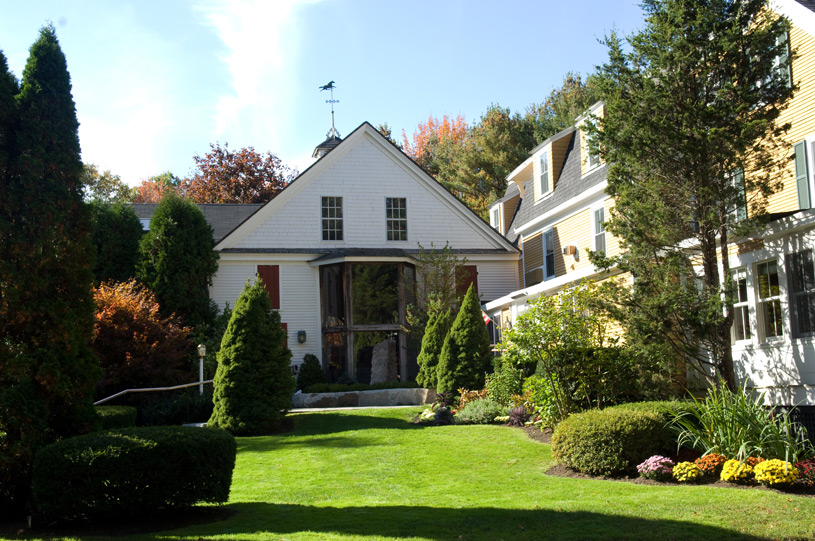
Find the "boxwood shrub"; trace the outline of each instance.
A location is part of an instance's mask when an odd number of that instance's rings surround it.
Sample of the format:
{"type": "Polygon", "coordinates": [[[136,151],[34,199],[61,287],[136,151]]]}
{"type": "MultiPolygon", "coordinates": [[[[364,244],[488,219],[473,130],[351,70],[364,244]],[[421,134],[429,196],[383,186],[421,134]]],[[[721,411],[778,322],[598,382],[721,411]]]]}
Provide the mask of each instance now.
{"type": "Polygon", "coordinates": [[[613,408],[602,410],[590,410],[569,416],[556,427],[552,439],[552,454],[554,459],[575,470],[594,475],[619,475],[634,472],[636,465],[660,451],[664,443],[664,424],[660,416],[652,412],[613,408]]]}
{"type": "Polygon", "coordinates": [[[124,428],[136,426],[137,412],[137,408],[126,406],[96,406],[96,413],[100,420],[100,429],[105,430],[117,428],[124,428]]]}
{"type": "Polygon", "coordinates": [[[35,457],[32,488],[36,509],[45,521],[146,514],[160,509],[187,506],[200,502],[222,503],[227,501],[236,457],[236,444],[233,436],[224,431],[210,428],[178,427],[136,427],[94,433],[66,439],[43,448],[35,457]]]}
{"type": "Polygon", "coordinates": [[[496,401],[488,398],[472,401],[467,403],[462,410],[455,415],[455,422],[459,424],[490,424],[494,423],[496,417],[506,415],[507,411],[507,407],[502,405],[496,401]]]}
{"type": "Polygon", "coordinates": [[[606,410],[617,410],[636,411],[652,413],[658,416],[663,425],[663,429],[660,438],[661,445],[660,454],[673,454],[677,452],[677,429],[672,425],[675,415],[696,410],[697,406],[695,402],[691,400],[666,400],[664,401],[651,401],[628,403],[606,408],[606,410]]]}

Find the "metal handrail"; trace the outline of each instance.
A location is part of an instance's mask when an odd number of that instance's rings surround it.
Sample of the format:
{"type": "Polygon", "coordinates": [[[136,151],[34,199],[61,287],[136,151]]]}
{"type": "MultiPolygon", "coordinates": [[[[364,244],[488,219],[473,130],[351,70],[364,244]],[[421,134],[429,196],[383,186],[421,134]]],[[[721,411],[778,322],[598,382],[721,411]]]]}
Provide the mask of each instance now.
{"type": "Polygon", "coordinates": [[[127,389],[108,397],[95,402],[94,405],[99,405],[122,395],[133,392],[169,391],[170,390],[174,390],[207,384],[213,382],[213,379],[191,383],[168,387],[145,388],[127,389]]]}

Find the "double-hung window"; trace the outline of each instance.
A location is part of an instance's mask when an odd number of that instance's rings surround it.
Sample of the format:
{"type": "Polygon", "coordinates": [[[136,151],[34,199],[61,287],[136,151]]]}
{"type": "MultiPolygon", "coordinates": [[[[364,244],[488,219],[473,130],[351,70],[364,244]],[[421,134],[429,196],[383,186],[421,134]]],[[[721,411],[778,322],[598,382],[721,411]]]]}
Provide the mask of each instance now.
{"type": "Polygon", "coordinates": [[[500,221],[500,208],[501,207],[497,206],[491,210],[491,224],[494,229],[500,233],[501,232],[500,221]]]}
{"type": "Polygon", "coordinates": [[[407,241],[407,221],[406,198],[386,198],[386,219],[387,241],[407,241]]]}
{"type": "Polygon", "coordinates": [[[730,213],[730,217],[735,221],[742,221],[747,219],[747,208],[744,178],[744,174],[742,169],[738,168],[729,173],[728,178],[731,185],[734,189],[735,194],[735,198],[733,202],[733,207],[730,213]]]}
{"type": "Polygon", "coordinates": [[[735,287],[735,291],[733,311],[734,315],[733,319],[732,332],[733,341],[750,340],[752,336],[751,331],[751,325],[749,311],[747,281],[747,273],[745,269],[739,269],[732,272],[733,283],[735,287]]]}
{"type": "Polygon", "coordinates": [[[543,241],[544,257],[544,280],[549,279],[555,276],[554,238],[554,233],[552,229],[544,233],[543,241]]]}
{"type": "Polygon", "coordinates": [[[586,154],[586,172],[600,165],[600,158],[598,154],[595,149],[595,142],[593,138],[585,137],[584,149],[586,154]]]}
{"type": "Polygon", "coordinates": [[[774,259],[757,265],[756,276],[758,287],[758,310],[760,318],[760,327],[763,339],[783,336],[781,306],[780,299],[778,265],[774,259]]]}
{"type": "Polygon", "coordinates": [[[322,239],[325,241],[339,241],[343,240],[343,220],[342,197],[322,197],[322,239]]]}
{"type": "Polygon", "coordinates": [[[812,207],[812,194],[813,184],[812,180],[813,174],[812,155],[815,148],[815,142],[811,138],[800,141],[794,145],[794,169],[799,208],[802,209],[808,209],[812,207]]]}
{"type": "Polygon", "coordinates": [[[594,250],[597,252],[606,252],[606,243],[605,228],[604,224],[605,220],[604,215],[604,208],[601,207],[594,210],[594,250]]]}
{"type": "Polygon", "coordinates": [[[815,335],[815,267],[813,263],[813,252],[811,249],[795,253],[787,256],[788,287],[789,291],[792,321],[792,330],[793,336],[810,336],[815,335]]]}
{"type": "Polygon", "coordinates": [[[548,193],[552,190],[550,183],[549,168],[549,159],[548,152],[544,151],[540,157],[539,189],[539,194],[542,196],[548,193]]]}

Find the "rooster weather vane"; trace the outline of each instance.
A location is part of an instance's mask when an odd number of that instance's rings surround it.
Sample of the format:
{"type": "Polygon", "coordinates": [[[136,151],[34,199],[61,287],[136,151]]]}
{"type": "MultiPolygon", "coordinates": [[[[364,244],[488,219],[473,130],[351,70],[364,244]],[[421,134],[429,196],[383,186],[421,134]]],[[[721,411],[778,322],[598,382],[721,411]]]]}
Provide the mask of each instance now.
{"type": "Polygon", "coordinates": [[[330,91],[331,95],[331,99],[325,102],[331,104],[331,129],[327,134],[327,138],[335,137],[340,138],[339,132],[335,129],[334,122],[334,103],[339,103],[339,100],[334,100],[333,95],[333,91],[336,87],[333,80],[328,83],[319,87],[320,91],[330,91]]]}

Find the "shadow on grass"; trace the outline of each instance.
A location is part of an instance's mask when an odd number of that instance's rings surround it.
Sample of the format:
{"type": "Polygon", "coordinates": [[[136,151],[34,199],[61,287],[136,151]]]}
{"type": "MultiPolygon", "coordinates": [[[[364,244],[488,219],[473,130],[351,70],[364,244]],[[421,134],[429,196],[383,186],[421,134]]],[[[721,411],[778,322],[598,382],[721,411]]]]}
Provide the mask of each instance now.
{"type": "Polygon", "coordinates": [[[238,453],[258,453],[286,449],[311,448],[360,448],[373,445],[382,446],[388,443],[378,439],[363,437],[353,437],[333,436],[331,437],[311,437],[307,439],[295,438],[249,438],[238,440],[238,453]]]}
{"type": "Polygon", "coordinates": [[[344,414],[338,415],[336,411],[323,413],[294,414],[292,417],[295,424],[295,430],[287,435],[300,436],[320,434],[319,435],[350,431],[373,429],[421,430],[426,426],[419,424],[414,424],[406,417],[411,415],[404,410],[395,410],[405,417],[392,417],[370,416],[354,414],[344,414]]]}
{"type": "Polygon", "coordinates": [[[236,513],[223,522],[195,525],[176,531],[174,535],[198,537],[225,534],[236,536],[253,535],[260,537],[305,532],[346,535],[351,537],[376,536],[396,538],[459,539],[625,539],[763,539],[723,528],[674,520],[654,520],[579,511],[573,512],[531,509],[472,508],[462,509],[410,506],[352,507],[338,508],[262,503],[237,503],[226,506],[236,513]]]}

